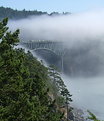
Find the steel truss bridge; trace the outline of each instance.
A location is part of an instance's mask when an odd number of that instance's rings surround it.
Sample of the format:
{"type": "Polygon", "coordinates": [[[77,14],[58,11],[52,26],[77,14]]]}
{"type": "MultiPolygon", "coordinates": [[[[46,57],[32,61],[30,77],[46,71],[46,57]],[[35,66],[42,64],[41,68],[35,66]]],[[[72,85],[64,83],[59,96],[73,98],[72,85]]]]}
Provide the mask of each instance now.
{"type": "Polygon", "coordinates": [[[46,50],[51,52],[60,57],[61,57],[61,71],[63,71],[64,67],[63,69],[64,62],[65,61],[63,61],[66,50],[66,49],[63,42],[56,41],[58,42],[52,41],[38,40],[32,40],[34,41],[22,42],[20,43],[21,45],[28,49],[33,50],[31,51],[42,50],[46,50]]]}

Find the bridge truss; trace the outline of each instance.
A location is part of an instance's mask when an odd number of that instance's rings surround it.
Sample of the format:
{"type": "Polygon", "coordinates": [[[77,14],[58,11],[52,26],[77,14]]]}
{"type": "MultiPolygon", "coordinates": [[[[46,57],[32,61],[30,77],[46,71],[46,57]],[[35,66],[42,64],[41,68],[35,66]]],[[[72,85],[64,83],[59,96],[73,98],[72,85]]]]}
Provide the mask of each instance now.
{"type": "Polygon", "coordinates": [[[44,41],[40,40],[42,41],[38,40],[39,41],[33,40],[35,41],[21,42],[20,44],[28,49],[33,50],[31,51],[41,50],[45,50],[50,51],[57,55],[58,56],[62,57],[61,58],[61,69],[63,72],[64,67],[63,69],[64,63],[64,61],[63,61],[66,50],[66,49],[63,42],[59,42],[58,40],[58,42],[54,41],[48,41],[42,40],[44,41]]]}

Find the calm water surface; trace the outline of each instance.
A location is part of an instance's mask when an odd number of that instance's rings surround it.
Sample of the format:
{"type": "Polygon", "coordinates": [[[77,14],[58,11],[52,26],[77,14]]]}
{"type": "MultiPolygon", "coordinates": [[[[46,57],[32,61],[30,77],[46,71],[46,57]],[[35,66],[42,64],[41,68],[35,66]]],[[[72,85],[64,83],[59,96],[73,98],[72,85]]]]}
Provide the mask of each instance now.
{"type": "Polygon", "coordinates": [[[65,84],[66,84],[68,89],[71,93],[73,96],[72,95],[73,102],[72,106],[73,105],[78,108],[82,109],[86,112],[88,110],[89,110],[93,113],[99,118],[104,120],[104,77],[100,78],[102,77],[90,78],[69,78],[64,76],[65,84]]]}

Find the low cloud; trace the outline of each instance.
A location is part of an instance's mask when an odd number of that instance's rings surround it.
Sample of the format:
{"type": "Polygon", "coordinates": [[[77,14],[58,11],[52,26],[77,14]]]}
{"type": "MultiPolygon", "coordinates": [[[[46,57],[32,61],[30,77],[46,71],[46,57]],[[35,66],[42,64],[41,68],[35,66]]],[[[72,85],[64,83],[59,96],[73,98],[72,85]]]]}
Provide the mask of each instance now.
{"type": "Polygon", "coordinates": [[[83,13],[66,15],[50,16],[33,16],[26,18],[28,19],[14,20],[16,21],[10,20],[9,23],[10,29],[14,31],[15,29],[19,28],[21,33],[20,35],[20,39],[25,41],[34,40],[43,40],[60,41],[65,42],[65,43],[70,50],[68,52],[67,56],[66,67],[70,66],[69,67],[69,71],[70,69],[70,67],[73,66],[73,70],[76,70],[72,73],[78,72],[77,73],[81,71],[81,73],[94,73],[92,72],[99,73],[104,72],[104,25],[104,10],[100,10],[98,11],[94,11],[83,13]]]}
{"type": "Polygon", "coordinates": [[[78,14],[65,15],[53,16],[32,16],[26,19],[18,20],[14,21],[10,21],[9,24],[10,28],[14,30],[14,29],[18,28],[22,31],[21,32],[20,36],[21,40],[45,40],[62,41],[67,41],[69,42],[80,41],[97,40],[104,40],[104,10],[101,11],[89,12],[78,14]]]}

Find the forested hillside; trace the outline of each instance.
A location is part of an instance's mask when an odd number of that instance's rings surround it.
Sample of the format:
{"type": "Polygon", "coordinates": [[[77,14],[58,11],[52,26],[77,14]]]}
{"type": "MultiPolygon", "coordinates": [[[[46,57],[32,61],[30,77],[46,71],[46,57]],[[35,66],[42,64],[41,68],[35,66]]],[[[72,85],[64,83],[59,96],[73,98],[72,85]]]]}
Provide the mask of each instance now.
{"type": "Polygon", "coordinates": [[[8,21],[8,19],[7,18],[0,22],[0,41],[1,39],[0,48],[0,121],[61,121],[63,117],[64,118],[65,118],[64,113],[60,108],[60,106],[67,104],[71,101],[71,96],[66,87],[58,72],[53,68],[51,66],[49,69],[47,68],[35,58],[33,56],[30,52],[26,53],[25,53],[23,49],[15,49],[14,47],[19,41],[19,36],[18,38],[19,30],[16,30],[14,33],[8,32],[8,27],[6,26],[8,21]]]}
{"type": "MultiPolygon", "coordinates": [[[[10,19],[15,19],[15,20],[29,17],[30,16],[34,16],[47,15],[51,16],[54,15],[59,15],[61,14],[57,12],[53,12],[49,14],[49,13],[36,10],[24,10],[26,9],[22,10],[15,10],[11,8],[0,7],[0,20],[6,17],[8,17],[10,19]]],[[[69,14],[71,13],[67,12],[63,12],[62,14],[64,15],[69,14]]]]}
{"type": "Polygon", "coordinates": [[[19,11],[21,10],[14,10],[10,8],[0,7],[0,19],[7,17],[11,19],[18,19],[25,18],[32,15],[36,15],[37,16],[47,14],[47,12],[37,11],[38,10],[30,11],[24,10],[26,9],[19,11]]]}

